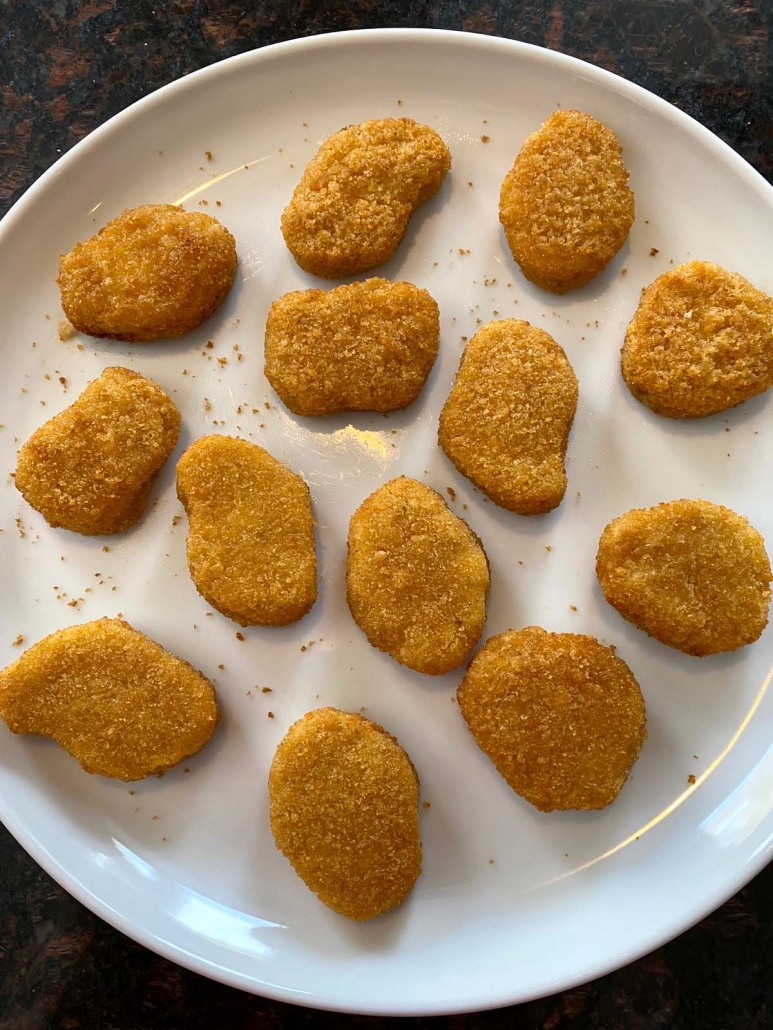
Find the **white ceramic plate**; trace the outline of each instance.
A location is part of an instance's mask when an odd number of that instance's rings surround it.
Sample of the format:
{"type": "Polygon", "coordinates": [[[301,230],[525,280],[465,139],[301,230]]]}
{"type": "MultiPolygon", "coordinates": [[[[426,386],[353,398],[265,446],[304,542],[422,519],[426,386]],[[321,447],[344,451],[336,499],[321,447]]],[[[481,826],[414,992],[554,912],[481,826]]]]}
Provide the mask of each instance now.
{"type": "Polygon", "coordinates": [[[0,459],[12,471],[17,445],[109,364],[125,363],[158,380],[182,409],[184,427],[177,452],[162,472],[146,517],[130,533],[102,540],[52,530],[22,502],[8,477],[1,491],[2,664],[18,656],[17,633],[30,643],[61,627],[118,612],[216,681],[225,717],[213,741],[185,767],[133,787],[89,776],[51,742],[0,733],[0,816],[31,855],[78,899],[133,938],[194,970],[247,990],[303,1004],[372,1013],[443,1013],[497,1006],[565,988],[631,960],[684,929],[725,899],[765,864],[773,837],[773,700],[767,691],[773,636],[730,656],[692,660],[649,639],[607,607],[594,578],[594,553],[601,528],[624,509],[698,495],[738,509],[773,541],[773,483],[769,471],[773,405],[766,395],[716,418],[684,424],[656,417],[630,397],[619,376],[619,346],[642,287],[673,263],[698,256],[719,262],[773,292],[773,191],[737,155],[681,112],[624,80],[546,50],[483,36],[398,30],[340,34],[283,44],[224,62],[166,87],[114,119],[66,155],[28,192],[1,226],[0,260],[3,366],[0,459]],[[411,672],[371,648],[347,612],[344,590],[345,535],[350,513],[376,486],[403,472],[457,496],[451,504],[482,537],[493,568],[487,635],[530,624],[592,634],[617,647],[640,681],[647,702],[649,737],[620,799],[603,812],[540,814],[511,792],[473,742],[452,700],[461,672],[433,680],[411,672]],[[281,406],[262,375],[262,332],[269,303],[285,291],[319,284],[298,269],[282,242],[278,217],[319,141],[347,123],[394,114],[411,116],[440,130],[453,152],[453,171],[437,197],[415,216],[395,258],[376,273],[428,287],[442,311],[441,353],[422,396],[408,411],[393,415],[298,419],[281,406]],[[307,890],[272,844],[267,817],[266,777],[275,746],[292,721],[320,704],[364,712],[397,735],[422,778],[424,871],[408,903],[376,922],[357,926],[331,913],[307,890]],[[242,433],[307,477],[319,520],[320,599],[307,619],[287,629],[244,631],[208,608],[188,578],[184,554],[186,523],[173,490],[175,458],[195,437],[208,432],[242,433]],[[481,322],[513,314],[545,327],[564,346],[580,378],[580,405],[569,445],[569,491],[558,512],[525,520],[483,501],[436,447],[436,422],[464,344],[481,322]],[[128,206],[176,200],[218,216],[236,235],[241,264],[236,286],[224,306],[204,327],[178,341],[134,346],[78,338],[58,341],[57,257],[128,206]],[[638,211],[629,243],[602,276],[580,291],[554,298],[525,282],[508,255],[497,218],[498,186],[524,139],[558,105],[586,110],[611,125],[623,142],[638,211]]]}

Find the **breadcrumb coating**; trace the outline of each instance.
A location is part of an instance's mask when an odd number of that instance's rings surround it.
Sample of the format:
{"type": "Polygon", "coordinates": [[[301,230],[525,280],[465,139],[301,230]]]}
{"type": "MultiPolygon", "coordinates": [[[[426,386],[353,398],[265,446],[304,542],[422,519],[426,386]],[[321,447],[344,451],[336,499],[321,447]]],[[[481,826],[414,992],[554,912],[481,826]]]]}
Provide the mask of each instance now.
{"type": "Polygon", "coordinates": [[[58,280],[64,313],[76,329],[93,337],[104,337],[131,342],[144,342],[179,336],[203,323],[221,304],[233,285],[237,264],[235,241],[230,232],[216,219],[201,212],[187,212],[176,206],[158,203],[127,210],[103,227],[96,236],[78,244],[67,254],[61,256],[58,280]]]}
{"type": "Polygon", "coordinates": [[[292,725],[278,747],[269,773],[270,824],[277,847],[288,859],[302,880],[328,907],[354,921],[367,920],[390,911],[406,899],[421,872],[421,846],[418,815],[419,780],[407,754],[384,728],[357,714],[349,714],[329,707],[310,712],[292,725]]]}
{"type": "Polygon", "coordinates": [[[758,639],[767,624],[771,592],[771,567],[762,536],[741,516],[726,507],[703,500],[680,499],[645,509],[633,509],[612,521],[601,534],[596,561],[597,576],[607,601],[625,618],[662,643],[695,657],[735,650],[758,639]]]}
{"type": "Polygon", "coordinates": [[[402,476],[387,483],[370,495],[352,516],[349,528],[346,574],[348,603],[354,618],[373,646],[386,652],[403,665],[430,675],[441,675],[461,665],[480,637],[486,617],[485,603],[490,584],[488,562],[480,540],[463,520],[454,515],[438,493],[418,481],[402,476]]]}
{"type": "Polygon", "coordinates": [[[311,160],[282,215],[281,226],[284,238],[297,263],[306,271],[329,279],[353,275],[380,265],[390,259],[404,235],[412,212],[438,191],[452,163],[447,146],[434,130],[407,118],[385,118],[348,126],[328,138],[311,160]]]}
{"type": "Polygon", "coordinates": [[[644,701],[638,684],[625,662],[591,636],[549,632],[534,626],[519,630],[511,630],[489,639],[473,660],[457,693],[458,705],[479,747],[485,752],[512,789],[542,812],[571,809],[591,810],[603,808],[615,800],[625,782],[647,736],[644,701]]]}
{"type": "Polygon", "coordinates": [[[256,444],[231,436],[211,435],[198,439],[186,451],[177,464],[177,493],[188,515],[187,559],[191,576],[199,592],[214,608],[241,625],[281,626],[298,621],[312,608],[317,596],[317,569],[312,505],[309,490],[304,480],[256,444]]]}
{"type": "Polygon", "coordinates": [[[43,515],[49,525],[87,535],[116,534],[133,525],[142,515],[154,477],[176,446],[180,427],[180,414],[174,403],[154,381],[123,367],[107,367],[98,378],[90,383],[71,406],[42,425],[20,449],[14,482],[26,501],[43,515]]]}
{"type": "Polygon", "coordinates": [[[500,218],[512,255],[526,278],[543,289],[561,294],[586,284],[607,266],[624,244],[634,220],[634,194],[627,185],[629,174],[622,161],[622,148],[615,134],[596,119],[577,110],[553,112],[540,129],[528,137],[502,184],[500,199],[500,218]]]}
{"type": "Polygon", "coordinates": [[[273,303],[268,316],[265,338],[265,375],[285,405],[298,415],[324,415],[347,410],[371,410],[385,412],[406,407],[417,398],[437,357],[439,340],[439,308],[428,292],[406,282],[393,283],[381,278],[373,278],[327,291],[311,290],[288,293],[273,303]]]}
{"type": "Polygon", "coordinates": [[[658,414],[676,418],[699,418],[718,413],[770,388],[773,383],[773,300],[738,274],[706,261],[694,261],[672,268],[655,280],[645,291],[626,334],[621,363],[623,378],[634,396],[658,414]]]}
{"type": "Polygon", "coordinates": [[[456,380],[439,417],[438,443],[458,470],[498,505],[522,515],[547,513],[561,503],[567,486],[564,458],[578,399],[578,381],[563,349],[547,333],[523,320],[507,319],[486,324],[468,343],[463,354],[456,380]]]}
{"type": "Polygon", "coordinates": [[[121,619],[104,618],[58,631],[30,647],[16,661],[0,673],[0,715],[13,733],[39,735],[53,739],[76,759],[86,772],[127,781],[137,780],[165,770],[197,752],[209,740],[220,718],[213,685],[202,674],[121,619]]]}

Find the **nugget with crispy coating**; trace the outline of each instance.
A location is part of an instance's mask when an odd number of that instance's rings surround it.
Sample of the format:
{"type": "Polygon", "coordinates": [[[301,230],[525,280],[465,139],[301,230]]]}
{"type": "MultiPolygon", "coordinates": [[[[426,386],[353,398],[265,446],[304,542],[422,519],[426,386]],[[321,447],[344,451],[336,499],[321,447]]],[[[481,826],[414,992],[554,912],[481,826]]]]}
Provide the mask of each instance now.
{"type": "Polygon", "coordinates": [[[633,509],[612,521],[602,532],[595,569],[606,599],[621,615],[661,642],[695,657],[735,650],[757,640],[766,626],[771,595],[771,567],[762,537],[745,518],[727,508],[707,501],[682,499],[664,503],[648,509],[633,509]]]}
{"type": "Polygon", "coordinates": [[[41,426],[20,449],[14,483],[31,506],[40,512],[52,527],[66,529],[86,535],[113,534],[131,527],[142,515],[154,477],[176,446],[180,425],[180,414],[174,403],[154,381],[123,367],[107,367],[98,378],[90,383],[72,405],[41,426]]]}
{"type": "Polygon", "coordinates": [[[427,291],[406,282],[393,283],[377,277],[328,291],[310,290],[287,293],[273,304],[268,315],[265,337],[265,375],[286,406],[299,415],[325,415],[340,411],[367,410],[386,412],[405,407],[417,398],[437,356],[439,339],[439,314],[437,305],[427,291]]]}
{"type": "Polygon", "coordinates": [[[490,582],[488,562],[480,540],[463,520],[454,515],[438,493],[418,481],[402,476],[387,483],[370,495],[353,514],[349,526],[346,574],[348,603],[354,618],[373,646],[386,652],[403,665],[430,675],[444,674],[462,664],[481,635],[486,615],[485,605],[490,582]]]}
{"type": "Polygon", "coordinates": [[[498,505],[522,515],[546,513],[561,504],[567,485],[564,459],[578,398],[578,381],[562,348],[545,332],[522,320],[506,319],[485,325],[465,346],[456,380],[440,414],[438,442],[458,470],[498,505]]]}
{"type": "Polygon", "coordinates": [[[304,883],[330,908],[352,920],[364,921],[385,913],[402,903],[411,891],[421,871],[421,846],[418,815],[419,781],[409,757],[393,736],[371,720],[330,707],[313,710],[293,724],[278,746],[269,775],[270,825],[278,849],[286,856],[304,883]]]}
{"type": "Polygon", "coordinates": [[[380,265],[390,259],[404,235],[412,212],[438,191],[450,167],[451,159],[447,146],[434,130],[407,118],[385,118],[349,126],[330,136],[311,160],[282,215],[281,228],[286,243],[299,265],[306,271],[329,279],[353,275],[380,265]]]}
{"type": "Polygon", "coordinates": [[[188,514],[187,558],[191,577],[202,596],[220,612],[241,625],[282,626],[299,620],[310,610],[317,596],[317,575],[313,513],[309,490],[303,479],[255,443],[229,436],[211,435],[196,440],[184,453],[177,465],[177,493],[188,514]]]}
{"type": "Polygon", "coordinates": [[[543,812],[571,809],[589,810],[602,808],[614,801],[623,786],[646,738],[645,704],[638,684],[626,663],[592,636],[549,632],[534,626],[517,631],[513,629],[489,639],[473,660],[457,692],[458,705],[479,747],[484,751],[513,790],[543,812]]]}
{"type": "Polygon", "coordinates": [[[199,750],[211,737],[220,716],[213,686],[202,673],[120,619],[104,618],[55,632],[27,649],[16,661],[0,673],[0,716],[14,733],[39,735],[53,739],[77,760],[86,772],[128,781],[140,779],[170,768],[199,750]]]}
{"type": "Polygon", "coordinates": [[[560,294],[584,285],[600,273],[623,246],[634,220],[634,195],[627,185],[629,174],[622,161],[622,149],[616,135],[602,123],[583,112],[569,110],[554,112],[538,130],[528,137],[501,187],[500,218],[512,255],[526,278],[545,290],[560,294]]]}
{"type": "Polygon", "coordinates": [[[626,334],[621,363],[623,377],[634,397],[659,414],[677,418],[697,418],[716,414],[770,388],[773,384],[773,300],[738,274],[706,261],[694,261],[672,268],[656,279],[644,292],[626,334]]]}
{"type": "Polygon", "coordinates": [[[158,203],[127,210],[103,227],[96,236],[76,245],[70,253],[61,256],[58,280],[63,310],[74,327],[87,335],[136,342],[177,337],[201,324],[220,306],[233,285],[237,263],[234,236],[216,219],[201,212],[187,212],[176,206],[158,203]]]}

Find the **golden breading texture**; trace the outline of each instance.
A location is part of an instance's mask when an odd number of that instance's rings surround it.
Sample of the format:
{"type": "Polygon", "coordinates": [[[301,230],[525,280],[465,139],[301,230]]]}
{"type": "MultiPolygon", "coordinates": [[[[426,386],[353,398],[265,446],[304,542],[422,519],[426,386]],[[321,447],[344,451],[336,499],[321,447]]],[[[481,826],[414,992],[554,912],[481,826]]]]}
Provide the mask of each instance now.
{"type": "Polygon", "coordinates": [[[618,796],[646,738],[645,704],[639,686],[625,662],[591,636],[549,632],[535,626],[511,631],[490,638],[472,661],[457,693],[458,705],[479,747],[484,751],[513,790],[543,812],[572,809],[591,810],[606,807],[618,796]]]}
{"type": "Polygon", "coordinates": [[[547,513],[561,503],[567,486],[564,458],[578,399],[578,380],[562,348],[545,332],[522,320],[507,319],[486,324],[465,346],[456,380],[440,414],[438,442],[458,470],[498,505],[522,515],[547,513]]]}
{"type": "Polygon", "coordinates": [[[286,406],[299,415],[324,415],[347,410],[371,410],[385,412],[405,407],[416,399],[437,357],[439,340],[439,314],[437,305],[428,292],[406,282],[393,283],[381,278],[373,278],[327,291],[311,290],[288,293],[273,303],[267,320],[265,339],[265,375],[286,406]]]}
{"type": "Polygon", "coordinates": [[[220,718],[213,685],[202,674],[121,619],[104,618],[55,632],[27,649],[16,661],[0,673],[0,715],[13,733],[39,735],[53,739],[76,759],[86,772],[127,781],[137,780],[170,768],[199,750],[209,740],[220,718]]]}
{"type": "Polygon", "coordinates": [[[758,639],[767,624],[771,593],[771,567],[762,537],[745,518],[727,508],[707,501],[682,499],[664,503],[648,509],[633,509],[612,521],[603,531],[599,543],[596,565],[598,579],[607,601],[626,619],[663,643],[695,657],[735,650],[758,639]]]}
{"type": "Polygon", "coordinates": [[[738,274],[706,261],[694,261],[672,268],[655,280],[644,292],[626,334],[621,363],[623,378],[634,396],[658,414],[679,418],[698,418],[718,413],[770,388],[773,383],[773,300],[738,274]]]}
{"type": "Polygon", "coordinates": [[[309,611],[317,597],[317,573],[313,513],[309,490],[304,480],[256,444],[230,436],[210,435],[193,442],[177,464],[177,493],[188,514],[187,558],[191,576],[198,590],[211,605],[242,626],[256,625],[279,626],[297,621],[309,611]]]}
{"type": "Polygon", "coordinates": [[[124,367],[109,367],[86,387],[74,403],[35,431],[19,452],[14,483],[28,503],[42,514],[50,526],[90,535],[111,534],[123,531],[135,523],[143,513],[149,491],[156,474],[176,446],[180,427],[180,414],[174,403],[154,381],[124,367]]]}
{"type": "Polygon", "coordinates": [[[554,112],[538,130],[527,138],[501,188],[500,217],[511,252],[526,278],[541,288],[560,294],[585,285],[601,271],[623,246],[634,220],[634,194],[627,185],[629,174],[622,161],[622,149],[616,135],[602,123],[582,112],[569,110],[554,112]]]}
{"type": "Polygon", "coordinates": [[[347,599],[352,615],[373,646],[390,654],[395,660],[419,672],[434,675],[444,674],[462,664],[480,637],[486,617],[485,603],[490,584],[488,563],[481,542],[465,522],[452,513],[438,493],[416,480],[401,476],[383,485],[366,499],[354,513],[349,526],[346,574],[347,599]]]}
{"type": "Polygon", "coordinates": [[[419,781],[409,757],[393,737],[380,726],[357,714],[350,714],[331,708],[321,708],[308,713],[292,725],[275,752],[268,780],[271,829],[278,849],[287,857],[302,880],[328,907],[354,921],[364,921],[388,912],[406,899],[421,872],[421,846],[418,815],[419,781]]]}
{"type": "Polygon", "coordinates": [[[201,212],[187,212],[173,205],[157,204],[128,209],[101,229],[97,235],[75,246],[69,253],[61,256],[58,280],[64,313],[77,330],[94,337],[105,337],[132,342],[142,342],[177,337],[201,324],[220,306],[233,285],[237,264],[235,241],[230,232],[214,218],[201,212]]]}
{"type": "Polygon", "coordinates": [[[450,152],[440,136],[432,129],[407,118],[385,118],[348,126],[328,138],[311,160],[281,217],[283,238],[299,265],[306,271],[329,279],[353,275],[380,265],[393,255],[405,232],[412,212],[438,191],[451,165],[450,152]]]}

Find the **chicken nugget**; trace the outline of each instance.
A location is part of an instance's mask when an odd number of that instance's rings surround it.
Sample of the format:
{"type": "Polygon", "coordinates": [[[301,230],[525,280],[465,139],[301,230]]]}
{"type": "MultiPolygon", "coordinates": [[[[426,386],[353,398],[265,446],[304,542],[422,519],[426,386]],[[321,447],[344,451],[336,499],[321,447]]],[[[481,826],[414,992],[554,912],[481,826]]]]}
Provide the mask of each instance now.
{"type": "Polygon", "coordinates": [[[273,303],[268,316],[265,338],[265,375],[286,406],[299,415],[325,415],[340,411],[369,410],[385,412],[406,407],[417,398],[437,357],[439,340],[439,314],[437,305],[428,292],[406,282],[392,283],[378,277],[328,291],[310,290],[288,293],[273,303]]]}
{"type": "Polygon", "coordinates": [[[384,118],[349,126],[330,136],[309,163],[280,221],[285,243],[304,271],[327,278],[354,275],[377,266],[391,258],[405,233],[412,212],[438,191],[450,167],[451,159],[447,146],[435,131],[408,118],[384,118]]]}
{"type": "Polygon", "coordinates": [[[177,464],[177,493],[188,514],[187,560],[193,583],[208,603],[241,626],[282,626],[299,620],[311,609],[317,597],[317,573],[313,515],[310,492],[304,480],[255,443],[229,436],[211,435],[198,439],[184,453],[177,464]]]}
{"type": "Polygon", "coordinates": [[[725,410],[769,389],[773,383],[773,300],[740,275],[705,261],[692,261],[666,271],[645,290],[628,328],[621,354],[622,375],[633,396],[658,414],[676,418],[701,418],[725,410]]]}
{"type": "Polygon", "coordinates": [[[61,256],[58,280],[64,313],[75,328],[89,336],[136,342],[178,337],[203,323],[221,304],[233,285],[237,264],[235,241],[230,232],[216,219],[201,212],[187,212],[174,205],[156,204],[129,209],[103,227],[96,236],[76,245],[69,253],[61,256]]]}
{"type": "Polygon", "coordinates": [[[0,673],[0,716],[14,734],[34,734],[53,739],[76,759],[86,772],[131,782],[170,768],[200,750],[212,735],[220,717],[213,686],[202,673],[120,619],[104,618],[55,632],[27,649],[17,660],[0,673]]]}
{"type": "Polygon", "coordinates": [[[75,402],[38,429],[20,449],[14,482],[26,501],[44,516],[49,525],[88,535],[115,534],[133,525],[142,515],[154,477],[176,446],[180,427],[180,414],[174,403],[154,381],[124,367],[108,367],[84,389],[75,402]]]}
{"type": "Polygon", "coordinates": [[[475,740],[513,790],[543,812],[572,809],[589,810],[604,808],[615,800],[625,782],[647,736],[644,701],[638,684],[626,663],[592,636],[549,632],[536,626],[509,631],[490,638],[474,658],[457,692],[458,705],[475,740]]]}
{"type": "Polygon", "coordinates": [[[662,643],[694,656],[705,656],[719,652],[732,651],[757,640],[767,625],[771,591],[771,567],[762,536],[741,516],[726,507],[703,500],[680,499],[645,509],[633,509],[613,520],[601,534],[596,561],[596,574],[607,601],[626,619],[662,643]]]}
{"type": "Polygon", "coordinates": [[[354,618],[373,646],[390,654],[397,662],[429,675],[441,675],[461,665],[481,635],[486,616],[486,600],[490,583],[488,562],[480,540],[467,524],[451,512],[442,497],[424,484],[403,476],[388,482],[368,497],[353,514],[349,526],[346,574],[348,603],[354,618]]]}
{"type": "Polygon", "coordinates": [[[559,295],[584,285],[600,273],[624,245],[634,220],[634,194],[627,185],[629,174],[622,161],[622,148],[615,134],[599,121],[577,110],[555,111],[537,131],[528,137],[501,187],[499,216],[512,254],[525,277],[539,287],[559,295]]]}
{"type": "Polygon", "coordinates": [[[292,725],[277,748],[269,776],[270,824],[275,843],[310,890],[328,907],[352,920],[361,922],[385,913],[402,903],[411,891],[421,871],[421,846],[418,813],[419,780],[408,755],[393,737],[379,725],[357,714],[349,714],[330,707],[311,711],[292,725]]]}
{"type": "Polygon", "coordinates": [[[441,447],[458,470],[498,505],[524,516],[546,513],[561,504],[567,485],[564,458],[578,399],[578,380],[562,348],[545,332],[522,320],[506,319],[486,324],[467,344],[461,360],[457,378],[440,414],[438,439],[441,447]]]}

